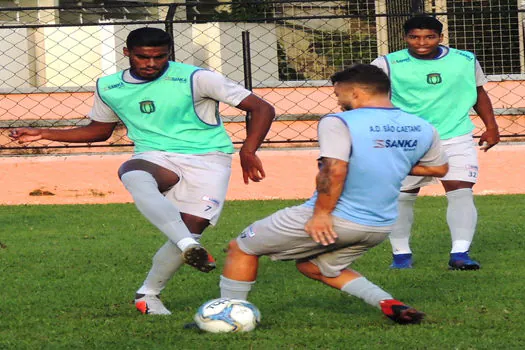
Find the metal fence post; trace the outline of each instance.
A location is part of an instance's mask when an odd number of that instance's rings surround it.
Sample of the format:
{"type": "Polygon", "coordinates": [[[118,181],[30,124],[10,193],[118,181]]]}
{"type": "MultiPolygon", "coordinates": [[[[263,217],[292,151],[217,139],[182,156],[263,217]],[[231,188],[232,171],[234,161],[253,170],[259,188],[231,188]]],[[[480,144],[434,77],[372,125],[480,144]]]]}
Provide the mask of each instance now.
{"type": "Polygon", "coordinates": [[[165,28],[166,32],[168,32],[170,36],[172,41],[171,46],[169,58],[172,61],[176,60],[175,59],[175,45],[173,33],[173,22],[176,11],[178,4],[170,4],[166,15],[165,22],[165,28]]]}
{"type": "MultiPolygon", "coordinates": [[[[243,31],[242,34],[243,59],[244,79],[244,84],[246,88],[251,91],[253,90],[252,81],[251,63],[250,42],[250,35],[249,31],[243,31]]],[[[246,124],[247,130],[249,127],[250,120],[251,116],[247,111],[246,116],[246,124]]]]}
{"type": "Polygon", "coordinates": [[[412,0],[411,9],[411,14],[413,15],[421,13],[424,13],[424,0],[412,0]]]}

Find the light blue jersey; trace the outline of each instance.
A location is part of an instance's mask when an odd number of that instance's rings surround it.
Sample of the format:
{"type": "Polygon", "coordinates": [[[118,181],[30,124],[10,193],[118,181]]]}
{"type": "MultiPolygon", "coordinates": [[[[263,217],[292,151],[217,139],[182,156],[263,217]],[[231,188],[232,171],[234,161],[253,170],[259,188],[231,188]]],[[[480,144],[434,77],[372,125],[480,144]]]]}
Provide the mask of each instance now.
{"type": "MultiPolygon", "coordinates": [[[[351,153],[349,157],[349,168],[343,191],[332,215],[360,224],[370,226],[386,226],[394,224],[397,218],[397,200],[402,182],[416,163],[426,154],[432,145],[434,130],[429,123],[420,118],[402,111],[397,108],[362,108],[340,113],[330,116],[340,118],[349,129],[352,141],[351,153]]],[[[317,197],[317,191],[304,205],[314,207],[317,197]]]]}

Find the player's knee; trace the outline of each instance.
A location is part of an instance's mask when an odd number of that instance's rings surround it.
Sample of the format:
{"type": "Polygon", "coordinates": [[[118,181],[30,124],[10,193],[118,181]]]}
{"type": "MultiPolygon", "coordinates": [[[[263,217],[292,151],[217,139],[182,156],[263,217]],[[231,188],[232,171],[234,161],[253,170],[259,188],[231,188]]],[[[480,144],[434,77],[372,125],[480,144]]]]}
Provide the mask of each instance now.
{"type": "Polygon", "coordinates": [[[149,188],[157,189],[157,184],[155,178],[149,173],[145,171],[139,170],[132,170],[134,171],[129,171],[122,174],[120,178],[127,190],[131,192],[137,189],[142,189],[146,188],[151,189],[149,188]]]}
{"type": "Polygon", "coordinates": [[[296,265],[297,270],[307,277],[311,278],[312,279],[319,280],[323,277],[318,267],[309,261],[298,261],[297,260],[296,265]]]}
{"type": "Polygon", "coordinates": [[[228,255],[235,254],[241,252],[240,248],[235,238],[229,242],[227,250],[228,255]]]}
{"type": "Polygon", "coordinates": [[[123,162],[125,163],[121,164],[118,170],[118,174],[119,178],[122,178],[123,175],[131,171],[136,170],[129,166],[129,161],[127,162],[123,162]]]}
{"type": "Polygon", "coordinates": [[[307,273],[307,270],[305,268],[304,263],[300,262],[296,262],[296,266],[297,270],[303,274],[304,275],[308,274],[307,273]]]}
{"type": "Polygon", "coordinates": [[[121,165],[118,170],[118,177],[121,178],[122,178],[122,177],[126,172],[123,166],[124,165],[121,165]]]}
{"type": "Polygon", "coordinates": [[[232,259],[234,260],[241,259],[245,259],[253,257],[258,257],[256,256],[252,256],[252,255],[245,252],[240,248],[235,238],[229,242],[228,247],[227,253],[228,259],[232,259]]]}

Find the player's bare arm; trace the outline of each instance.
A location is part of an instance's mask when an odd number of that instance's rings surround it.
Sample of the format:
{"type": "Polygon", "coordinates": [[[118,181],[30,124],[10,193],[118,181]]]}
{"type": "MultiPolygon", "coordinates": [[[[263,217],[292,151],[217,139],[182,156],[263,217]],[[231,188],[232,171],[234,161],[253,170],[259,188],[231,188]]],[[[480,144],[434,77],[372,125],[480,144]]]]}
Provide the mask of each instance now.
{"type": "Polygon", "coordinates": [[[483,86],[477,86],[477,99],[476,103],[473,107],[483,122],[485,126],[485,130],[480,137],[479,144],[485,152],[487,151],[499,142],[500,140],[499,128],[495,119],[493,108],[490,99],[483,86]]]}
{"type": "Polygon", "coordinates": [[[323,245],[328,245],[334,243],[337,237],[337,233],[333,230],[332,217],[332,212],[335,208],[341,194],[343,190],[346,177],[348,170],[348,162],[333,158],[328,158],[324,157],[320,159],[321,165],[316,180],[316,187],[318,194],[312,218],[305,224],[305,231],[311,236],[314,241],[323,245]]]}
{"type": "Polygon", "coordinates": [[[250,179],[254,182],[258,182],[265,178],[265,173],[261,161],[255,153],[264,140],[270,128],[272,122],[275,117],[275,110],[269,103],[256,96],[251,94],[242,101],[236,108],[249,112],[251,116],[250,122],[247,128],[247,135],[239,153],[243,175],[244,183],[248,184],[250,179]]]}
{"type": "Polygon", "coordinates": [[[438,166],[431,166],[425,165],[418,163],[411,170],[410,175],[419,176],[426,176],[437,177],[439,178],[445,176],[447,173],[449,168],[448,163],[443,164],[438,166]]]}
{"type": "Polygon", "coordinates": [[[107,123],[92,121],[88,125],[76,128],[68,129],[56,129],[34,128],[16,128],[11,130],[9,135],[11,139],[20,143],[26,143],[41,140],[41,139],[55,141],[76,143],[105,141],[110,137],[117,123],[107,123]]]}

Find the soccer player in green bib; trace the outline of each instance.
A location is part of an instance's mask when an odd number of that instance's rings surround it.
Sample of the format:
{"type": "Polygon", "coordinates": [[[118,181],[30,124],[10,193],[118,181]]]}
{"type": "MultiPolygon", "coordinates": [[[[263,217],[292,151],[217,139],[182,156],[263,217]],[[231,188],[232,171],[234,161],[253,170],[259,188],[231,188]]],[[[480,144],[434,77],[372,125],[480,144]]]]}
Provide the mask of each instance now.
{"type": "Polygon", "coordinates": [[[233,146],[218,113],[218,103],[222,102],[251,113],[251,120],[245,140],[239,152],[244,182],[261,181],[265,176],[261,161],[256,154],[270,127],[275,115],[273,107],[243,87],[215,72],[186,64],[169,61],[172,40],[169,34],[161,29],[145,27],[130,31],[123,54],[129,58],[130,68],[98,79],[92,109],[88,115],[91,120],[87,126],[65,129],[16,128],[11,131],[10,137],[22,143],[44,139],[65,142],[88,142],[105,141],[111,136],[118,122],[122,121],[127,128],[128,136],[134,143],[135,151],[131,159],[122,164],[118,173],[123,184],[132,196],[138,210],[169,239],[153,257],[153,265],[143,284],[136,292],[135,307],[144,314],[167,315],[172,314],[161,302],[159,295],[173,275],[185,263],[205,273],[215,269],[213,258],[198,242],[206,226],[216,223],[222,210],[230,177],[233,146]]]}
{"type": "MultiPolygon", "coordinates": [[[[434,125],[439,133],[446,153],[449,159],[449,171],[446,176],[439,178],[446,192],[448,203],[446,218],[451,233],[452,245],[448,265],[450,269],[461,270],[476,270],[480,268],[480,264],[468,255],[475,232],[477,223],[477,212],[474,202],[472,189],[478,178],[478,159],[472,133],[474,126],[469,116],[471,107],[475,110],[485,125],[485,130],[480,137],[479,144],[485,152],[499,142],[499,132],[490,99],[482,86],[487,82],[479,63],[473,53],[443,46],[442,23],[433,17],[420,15],[407,20],[404,25],[405,42],[408,48],[376,58],[372,63],[381,68],[389,75],[392,84],[391,99],[393,104],[405,111],[419,116],[434,125]]],[[[414,215],[414,204],[421,187],[436,181],[432,178],[409,176],[404,182],[398,199],[399,217],[390,236],[393,253],[393,261],[391,268],[403,269],[412,267],[412,253],[409,242],[414,215]]]]}

